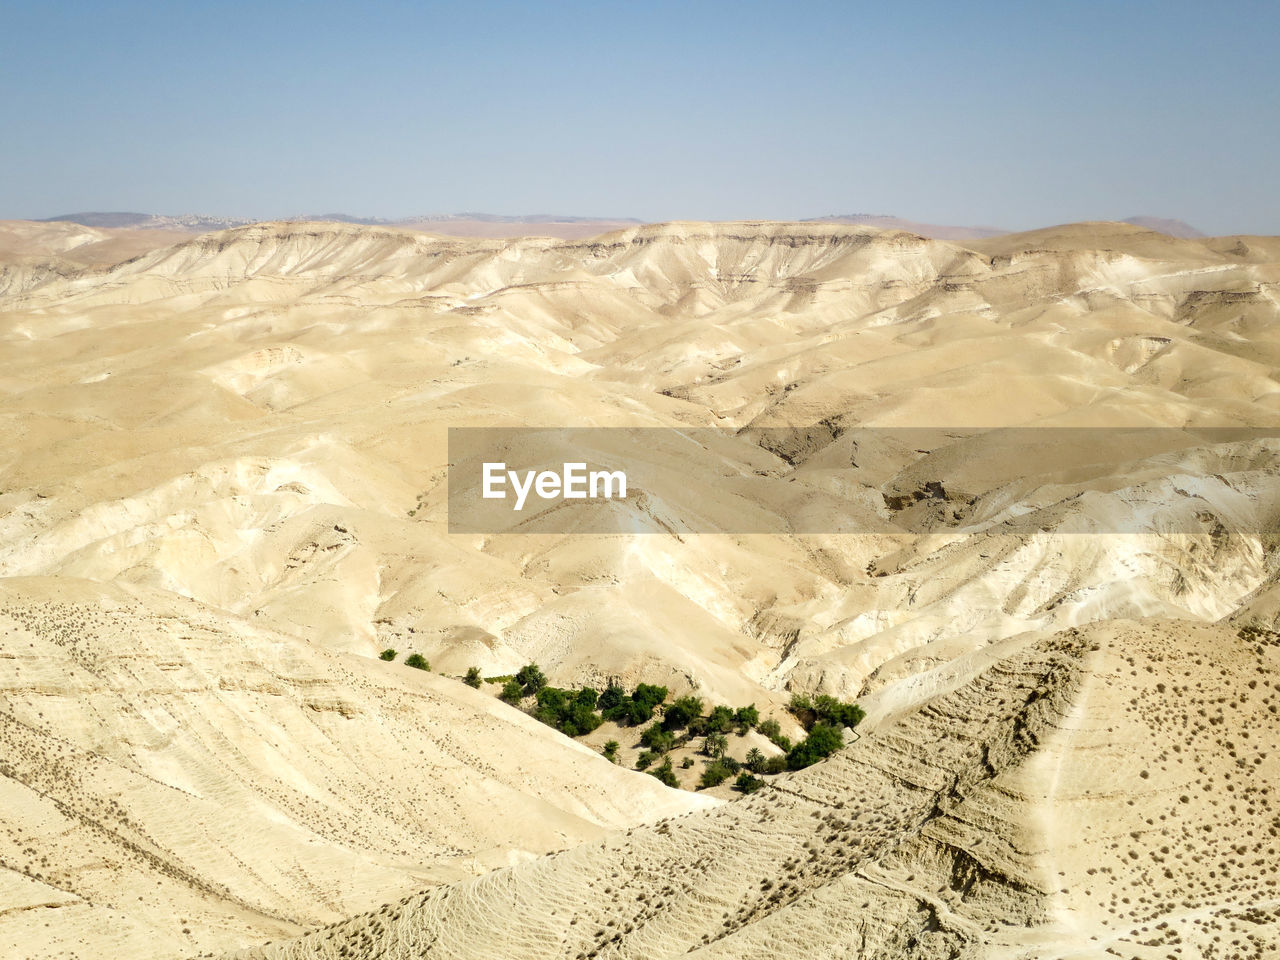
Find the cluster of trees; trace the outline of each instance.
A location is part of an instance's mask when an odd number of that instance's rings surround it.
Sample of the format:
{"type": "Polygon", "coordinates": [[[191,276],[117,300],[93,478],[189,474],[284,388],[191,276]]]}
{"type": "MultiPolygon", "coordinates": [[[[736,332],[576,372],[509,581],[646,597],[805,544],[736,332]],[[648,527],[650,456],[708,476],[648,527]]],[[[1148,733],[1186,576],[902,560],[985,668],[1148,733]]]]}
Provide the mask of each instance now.
{"type": "MultiPolygon", "coordinates": [[[[706,711],[703,699],[689,694],[668,702],[668,688],[642,683],[629,692],[621,685],[611,684],[601,693],[590,687],[571,689],[551,687],[539,665],[530,662],[513,675],[488,679],[502,684],[501,699],[517,705],[532,696],[536,701],[529,712],[537,719],[570,736],[581,737],[597,729],[605,720],[632,727],[644,725],[638,740],[643,748],[635,765],[671,787],[679,784],[669,752],[703,737],[701,751],[708,759],[699,779],[699,789],[717,786],[734,776],[734,789],[752,794],[765,784],[761,776],[801,769],[828,757],[844,745],[843,728],[856,726],[866,714],[860,706],[825,695],[794,695],[788,708],[807,733],[798,743],[784,735],[776,718],[761,719],[755,705],[736,708],[720,705],[706,711]],[[728,754],[730,732],[742,737],[754,727],[784,753],[767,758],[761,750],[753,747],[741,762],[728,754]]],[[[470,667],[463,682],[478,688],[482,680],[478,667],[470,667]]],[[[616,762],[620,745],[615,739],[604,744],[603,755],[616,762]]],[[[692,766],[692,758],[685,757],[683,768],[692,766]]]]}
{"type": "Polygon", "coordinates": [[[509,703],[517,704],[527,696],[534,696],[547,685],[546,677],[537,665],[532,663],[523,667],[513,677],[497,678],[504,681],[500,698],[509,703]]]}
{"type": "Polygon", "coordinates": [[[656,707],[665,702],[669,690],[665,687],[641,683],[629,694],[619,685],[611,684],[601,693],[598,703],[604,719],[626,726],[636,726],[650,720],[656,707]]]}
{"type": "Polygon", "coordinates": [[[791,699],[788,709],[797,719],[808,733],[818,724],[824,724],[838,729],[842,727],[854,728],[865,716],[865,712],[858,704],[850,702],[842,702],[828,695],[819,695],[812,698],[803,694],[795,694],[791,699]]]}
{"type": "Polygon", "coordinates": [[[585,736],[594,730],[604,721],[596,711],[597,695],[595,690],[584,687],[576,691],[544,686],[535,694],[537,702],[532,714],[537,719],[571,737],[585,736]]]}

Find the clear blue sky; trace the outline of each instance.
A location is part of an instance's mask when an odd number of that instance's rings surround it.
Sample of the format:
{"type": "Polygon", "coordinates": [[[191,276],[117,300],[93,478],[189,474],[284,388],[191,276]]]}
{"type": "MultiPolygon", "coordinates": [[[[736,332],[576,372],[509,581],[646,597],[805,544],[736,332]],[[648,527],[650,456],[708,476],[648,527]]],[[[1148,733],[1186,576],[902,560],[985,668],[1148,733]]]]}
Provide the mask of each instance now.
{"type": "Polygon", "coordinates": [[[336,2],[80,3],[0,0],[0,88],[8,117],[0,146],[0,218],[40,217],[87,209],[264,217],[333,212],[385,216],[468,210],[673,219],[798,218],[849,212],[889,213],[924,221],[1026,227],[1073,220],[1148,214],[1180,217],[1210,232],[1280,232],[1280,4],[1173,2],[984,3],[732,2],[352,3],[336,2]]]}

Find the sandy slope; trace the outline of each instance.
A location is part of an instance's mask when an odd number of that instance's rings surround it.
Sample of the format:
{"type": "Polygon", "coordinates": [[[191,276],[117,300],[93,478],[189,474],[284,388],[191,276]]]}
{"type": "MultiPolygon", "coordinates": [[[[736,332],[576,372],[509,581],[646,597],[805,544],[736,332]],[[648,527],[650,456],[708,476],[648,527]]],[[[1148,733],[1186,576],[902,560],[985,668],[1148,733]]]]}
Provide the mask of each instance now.
{"type": "Polygon", "coordinates": [[[0,956],[171,955],[288,933],[380,903],[389,897],[595,837],[606,829],[714,802],[663,788],[650,778],[631,775],[536,722],[457,682],[399,665],[331,652],[171,594],[65,578],[0,580],[0,740],[3,744],[4,834],[0,839],[4,908],[0,913],[0,956]]]}
{"type": "Polygon", "coordinates": [[[1279,844],[1272,781],[1280,770],[1267,729],[1277,709],[1277,636],[1243,639],[1232,630],[1166,621],[1117,621],[1087,630],[1011,641],[984,657],[963,660],[910,712],[874,724],[843,754],[715,811],[688,815],[401,902],[287,943],[241,954],[259,958],[521,957],[733,957],[1048,958],[1270,956],[1280,949],[1280,903],[1273,884],[1279,844]]]}
{"type": "MultiPolygon", "coordinates": [[[[66,903],[64,925],[26,908],[0,914],[0,929],[54,956],[226,948],[338,918],[518,850],[540,853],[696,800],[609,766],[462,685],[373,660],[383,646],[426,654],[438,671],[502,673],[535,658],[560,682],[649,681],[775,711],[791,689],[818,689],[878,704],[880,745],[928,719],[938,683],[960,684],[1012,639],[1087,627],[1105,650],[1143,646],[1143,626],[1112,635],[1110,621],[1162,617],[1164,634],[1189,644],[1222,617],[1269,627],[1278,621],[1274,439],[1207,446],[1174,472],[1163,448],[1019,447],[952,439],[861,464],[849,480],[851,426],[1272,426],[1280,403],[1279,246],[1274,238],[1177,239],[1127,224],[1074,225],[958,244],[853,225],[745,223],[646,225],[584,240],[471,240],[344,224],[261,224],[198,237],[111,263],[73,260],[103,232],[67,224],[8,227],[0,289],[0,574],[7,605],[5,712],[32,756],[75,750],[76,764],[6,770],[5,788],[21,799],[4,858],[12,904],[66,903]],[[753,446],[732,455],[787,475],[808,498],[852,494],[872,505],[886,532],[869,536],[451,537],[445,527],[446,428],[487,424],[802,427],[788,463],[753,446]],[[64,840],[40,794],[89,765],[105,772],[73,817],[106,824],[111,802],[138,796],[137,836],[64,840]],[[898,510],[888,500],[941,478],[952,492],[945,508],[988,518],[992,536],[895,533],[931,523],[932,500],[898,510]],[[182,679],[179,718],[140,726],[127,705],[175,684],[168,663],[182,679]],[[268,690],[226,691],[210,679],[279,660],[268,690]],[[234,775],[211,761],[210,716],[222,717],[224,741],[252,755],[234,775]],[[444,750],[441,737],[464,752],[425,788],[412,749],[444,750]],[[58,642],[92,623],[90,667],[58,642]],[[314,676],[351,712],[308,705],[314,676]],[[68,720],[65,734],[35,723],[45,698],[68,720]],[[270,780],[282,750],[297,776],[284,794],[270,780]],[[152,666],[106,671],[105,648],[152,666]],[[253,812],[240,837],[215,807],[253,812]],[[129,854],[146,832],[165,867],[129,854]],[[487,815],[477,795],[511,804],[511,817],[487,815]],[[90,720],[85,689],[111,692],[90,720]],[[1019,478],[990,468],[1014,459],[1019,478]],[[1135,529],[1104,536],[1121,516],[1135,529]],[[370,798],[400,796],[410,812],[370,798]]],[[[1087,702],[1108,698],[1108,654],[1035,650],[1071,663],[1045,747],[1013,754],[995,779],[1022,792],[990,842],[1039,844],[1027,870],[1061,859],[1068,879],[1056,887],[1010,862],[997,883],[1016,920],[999,941],[1014,956],[1042,934],[1064,951],[1084,934],[1128,938],[1125,912],[1089,913],[1073,862],[1103,854],[1037,835],[1076,816],[1106,818],[1085,802],[1052,807],[1095,774],[1087,702]]],[[[883,904],[865,935],[886,956],[938,928],[910,876],[952,869],[918,840],[927,823],[962,828],[928,809],[935,792],[879,788],[895,819],[841,827],[848,846],[910,848],[902,870],[878,854],[836,902],[883,904]]],[[[776,903],[720,946],[724,919],[692,893],[664,895],[683,918],[616,949],[768,951],[790,935],[776,903]]],[[[866,740],[843,759],[795,778],[827,797],[820,815],[841,818],[855,781],[822,779],[850,764],[872,780],[909,761],[866,740]]],[[[616,838],[601,861],[589,846],[457,889],[478,892],[573,862],[586,878],[620,855],[616,838]]],[[[762,798],[683,820],[710,848],[742,818],[768,815],[762,798]]],[[[982,780],[965,750],[996,742],[988,728],[956,726],[966,746],[933,773],[982,780]]],[[[568,940],[589,951],[597,930],[564,932],[534,897],[537,950],[568,940]]],[[[1197,723],[1180,699],[1169,705],[1174,731],[1125,741],[1165,753],[1197,723]]],[[[732,882],[789,882],[743,851],[732,882]]],[[[825,878],[853,877],[863,864],[819,851],[825,878]]],[[[563,888],[606,919],[642,926],[572,885],[563,888]]],[[[661,862],[684,875],[707,858],[668,850],[661,862]]],[[[776,843],[782,860],[810,857],[799,835],[776,843]]],[[[687,505],[718,510],[715,491],[687,490],[687,505]]],[[[963,939],[988,921],[976,906],[957,927],[963,939]]],[[[797,921],[797,943],[820,938],[814,923],[797,921]]],[[[1139,719],[1108,700],[1113,727],[1139,719]]],[[[436,928],[413,912],[413,937],[436,928]]],[[[1147,810],[1136,783],[1120,792],[1147,810]]]]}

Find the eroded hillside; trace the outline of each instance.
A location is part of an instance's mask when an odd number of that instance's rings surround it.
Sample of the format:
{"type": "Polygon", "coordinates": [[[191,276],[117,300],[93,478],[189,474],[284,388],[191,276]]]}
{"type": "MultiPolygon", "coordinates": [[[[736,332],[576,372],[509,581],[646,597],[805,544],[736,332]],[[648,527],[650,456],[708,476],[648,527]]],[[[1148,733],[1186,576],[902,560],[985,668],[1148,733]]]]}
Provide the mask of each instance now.
{"type": "MultiPolygon", "coordinates": [[[[1233,858],[1274,879],[1267,818],[1266,759],[1235,735],[1193,777],[1187,739],[1260,728],[1273,648],[1237,631],[1276,626],[1277,439],[1261,434],[1172,451],[1166,441],[1000,443],[978,427],[1129,429],[1273,427],[1280,402],[1279,247],[1274,238],[1176,239],[1124,224],[1084,224],[957,244],[857,226],[765,223],[653,225],[578,241],[451,239],[384,227],[261,223],[152,249],[110,248],[111,232],[61,225],[12,227],[0,249],[0,587],[5,789],[11,793],[0,930],[40,956],[157,956],[240,947],[296,933],[448,881],[405,906],[280,948],[288,956],[395,955],[397,941],[478,957],[487,935],[529,954],[772,956],[787,943],[867,955],[1091,956],[1108,941],[1135,956],[1167,956],[1138,938],[1247,937],[1249,888],[1233,858]],[[855,500],[880,526],[865,535],[484,536],[447,533],[447,428],[498,425],[720,428],[727,461],[784,479],[805,497],[855,500]],[[710,803],[620,768],[456,680],[469,667],[501,675],[534,660],[561,684],[653,683],[777,715],[792,691],[826,692],[873,707],[865,734],[844,754],[753,797],[642,829],[639,824],[710,803]],[[1214,823],[1212,884],[1182,907],[1160,890],[1200,890],[1159,829],[1214,823]],[[874,462],[858,455],[853,430],[870,427],[969,428],[874,462]],[[786,448],[732,447],[741,427],[796,428],[786,448]],[[421,653],[444,679],[375,659],[385,647],[421,653]],[[929,520],[932,509],[987,525],[977,537],[929,520]],[[1113,731],[1150,776],[1106,758],[1113,731]],[[566,851],[493,874],[490,867],[553,850],[566,851]],[[1078,821],[1089,835],[1048,832],[1078,821]]],[[[718,490],[687,489],[680,504],[715,514],[718,490]]]]}

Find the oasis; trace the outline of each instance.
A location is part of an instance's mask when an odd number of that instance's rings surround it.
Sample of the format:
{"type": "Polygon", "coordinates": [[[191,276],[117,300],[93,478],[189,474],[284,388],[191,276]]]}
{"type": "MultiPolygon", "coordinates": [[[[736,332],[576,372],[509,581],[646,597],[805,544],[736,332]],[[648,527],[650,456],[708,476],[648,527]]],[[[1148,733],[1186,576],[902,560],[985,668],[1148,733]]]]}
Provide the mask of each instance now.
{"type": "Polygon", "coordinates": [[[486,499],[506,499],[508,482],[515,493],[514,510],[521,511],[530,491],[536,492],[539,498],[548,499],[559,497],[566,499],[624,499],[627,495],[627,479],[624,471],[588,471],[585,462],[564,462],[559,473],[552,470],[534,471],[507,470],[505,462],[483,462],[482,497],[486,499]]]}

